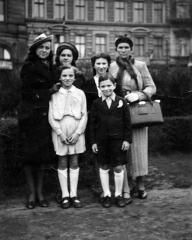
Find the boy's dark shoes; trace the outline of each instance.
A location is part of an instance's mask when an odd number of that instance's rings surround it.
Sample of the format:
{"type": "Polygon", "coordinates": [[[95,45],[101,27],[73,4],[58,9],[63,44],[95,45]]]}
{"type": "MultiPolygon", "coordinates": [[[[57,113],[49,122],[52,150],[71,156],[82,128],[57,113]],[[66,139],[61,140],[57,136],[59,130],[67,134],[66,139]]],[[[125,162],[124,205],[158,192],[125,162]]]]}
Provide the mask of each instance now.
{"type": "Polygon", "coordinates": [[[115,202],[118,207],[125,207],[126,205],[126,204],[123,197],[119,195],[120,196],[115,197],[115,202]]]}
{"type": "Polygon", "coordinates": [[[146,199],[147,197],[147,192],[144,190],[138,190],[138,195],[136,196],[140,199],[146,199]]]}
{"type": "Polygon", "coordinates": [[[111,206],[111,197],[107,196],[106,197],[102,197],[100,200],[101,203],[104,208],[110,208],[111,206]]]}
{"type": "Polygon", "coordinates": [[[126,198],[124,197],[125,204],[128,205],[132,203],[132,201],[133,201],[131,197],[130,198],[126,198]]]}
{"type": "Polygon", "coordinates": [[[71,200],[72,206],[75,208],[82,208],[82,205],[80,201],[77,197],[72,197],[71,200]]]}
{"type": "Polygon", "coordinates": [[[35,201],[27,201],[26,206],[27,208],[31,210],[32,209],[34,209],[36,205],[35,206],[35,201]]]}
{"type": "Polygon", "coordinates": [[[60,204],[61,208],[66,209],[70,207],[71,206],[69,197],[64,197],[66,198],[62,198],[62,200],[60,204]]]}
{"type": "Polygon", "coordinates": [[[39,200],[38,203],[40,207],[48,207],[49,205],[48,201],[44,199],[43,200],[39,200]]]}

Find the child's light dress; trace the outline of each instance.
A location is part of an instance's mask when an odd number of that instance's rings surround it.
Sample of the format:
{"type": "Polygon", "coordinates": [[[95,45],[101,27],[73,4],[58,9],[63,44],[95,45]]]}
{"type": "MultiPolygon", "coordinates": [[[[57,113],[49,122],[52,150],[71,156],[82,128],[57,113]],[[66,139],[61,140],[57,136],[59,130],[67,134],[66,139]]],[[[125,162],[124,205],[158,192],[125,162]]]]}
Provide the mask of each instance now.
{"type": "Polygon", "coordinates": [[[85,143],[85,139],[84,132],[86,127],[87,121],[87,113],[86,98],[84,92],[74,86],[73,86],[68,90],[61,87],[57,93],[53,94],[50,102],[49,103],[49,122],[52,128],[52,139],[55,151],[57,155],[62,156],[82,153],[86,150],[85,143]],[[70,137],[75,132],[80,135],[78,140],[76,144],[66,144],[61,141],[60,134],[63,133],[66,137],[70,137]]]}

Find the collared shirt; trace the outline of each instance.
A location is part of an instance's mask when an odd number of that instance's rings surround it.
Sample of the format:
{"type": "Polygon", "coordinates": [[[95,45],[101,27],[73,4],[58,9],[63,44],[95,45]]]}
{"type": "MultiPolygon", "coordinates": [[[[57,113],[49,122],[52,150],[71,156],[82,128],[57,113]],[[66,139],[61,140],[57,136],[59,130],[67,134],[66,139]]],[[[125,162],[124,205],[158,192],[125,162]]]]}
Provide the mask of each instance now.
{"type": "Polygon", "coordinates": [[[112,101],[116,101],[115,100],[116,93],[115,95],[114,91],[110,97],[105,97],[102,93],[102,101],[105,101],[105,99],[109,109],[112,103],[112,101]]]}

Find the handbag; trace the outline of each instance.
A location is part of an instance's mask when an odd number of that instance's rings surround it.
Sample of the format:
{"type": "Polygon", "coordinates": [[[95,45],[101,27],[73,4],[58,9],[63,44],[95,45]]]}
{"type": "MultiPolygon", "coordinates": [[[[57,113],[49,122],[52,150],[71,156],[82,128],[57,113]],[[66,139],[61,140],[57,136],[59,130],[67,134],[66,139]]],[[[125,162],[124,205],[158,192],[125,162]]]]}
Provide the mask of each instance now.
{"type": "Polygon", "coordinates": [[[160,100],[155,100],[153,101],[151,100],[147,101],[142,101],[134,103],[130,105],[130,113],[131,123],[133,127],[138,127],[151,126],[155,125],[162,124],[164,121],[162,113],[160,104],[160,100]]]}

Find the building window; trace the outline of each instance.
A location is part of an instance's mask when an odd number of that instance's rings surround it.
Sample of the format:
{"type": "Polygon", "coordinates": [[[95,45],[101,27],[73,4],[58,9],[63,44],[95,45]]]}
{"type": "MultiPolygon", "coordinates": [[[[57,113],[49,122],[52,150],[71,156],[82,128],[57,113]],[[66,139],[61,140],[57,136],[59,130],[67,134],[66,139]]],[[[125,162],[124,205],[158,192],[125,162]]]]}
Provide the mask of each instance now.
{"type": "Polygon", "coordinates": [[[13,69],[12,63],[11,56],[10,52],[5,48],[0,46],[0,69],[13,69]]]}
{"type": "Polygon", "coordinates": [[[98,21],[104,21],[105,19],[105,2],[102,0],[96,0],[95,3],[95,20],[98,21]]]}
{"type": "Polygon", "coordinates": [[[33,17],[42,18],[46,17],[45,16],[45,1],[43,0],[34,0],[33,13],[33,17]]]}
{"type": "Polygon", "coordinates": [[[54,3],[54,18],[57,19],[65,19],[65,0],[55,0],[54,3]]]}
{"type": "Polygon", "coordinates": [[[144,2],[138,1],[139,2],[134,2],[133,5],[133,21],[136,23],[143,23],[145,21],[144,16],[144,2]]]}
{"type": "Polygon", "coordinates": [[[65,39],[63,35],[55,35],[54,44],[54,52],[55,54],[57,49],[59,45],[59,44],[65,41],[65,39]]]}
{"type": "Polygon", "coordinates": [[[82,58],[85,56],[85,37],[83,36],[76,36],[75,39],[75,44],[77,48],[79,53],[79,57],[82,58]]]}
{"type": "Polygon", "coordinates": [[[190,8],[189,4],[183,3],[184,2],[179,2],[178,4],[177,2],[176,9],[176,17],[179,18],[189,18],[190,16],[189,12],[190,8]]]}
{"type": "Polygon", "coordinates": [[[156,37],[155,39],[154,37],[154,42],[153,47],[154,45],[153,52],[153,57],[156,59],[161,59],[163,55],[163,39],[160,37],[156,37]]]}
{"type": "Polygon", "coordinates": [[[183,57],[189,56],[189,43],[188,39],[184,38],[179,38],[178,41],[178,56],[183,57]]]}
{"type": "Polygon", "coordinates": [[[136,37],[135,40],[134,48],[135,54],[137,57],[143,57],[145,52],[145,46],[144,37],[136,37]]]}
{"type": "Polygon", "coordinates": [[[0,0],[0,21],[4,21],[5,17],[5,13],[4,10],[5,12],[4,6],[5,8],[4,4],[5,4],[4,0],[0,0]]]}
{"type": "Polygon", "coordinates": [[[114,11],[115,9],[114,16],[115,22],[121,22],[125,21],[125,3],[121,1],[115,1],[115,7],[114,11]]]}
{"type": "Polygon", "coordinates": [[[154,2],[153,7],[153,23],[163,23],[163,3],[161,2],[154,2]]]}
{"type": "Polygon", "coordinates": [[[75,19],[80,20],[85,20],[85,16],[86,12],[85,9],[86,11],[85,6],[85,0],[75,0],[75,19]]]}
{"type": "Polygon", "coordinates": [[[95,48],[96,54],[102,52],[106,52],[107,48],[106,50],[106,37],[104,36],[96,36],[95,39],[95,48]]]}

